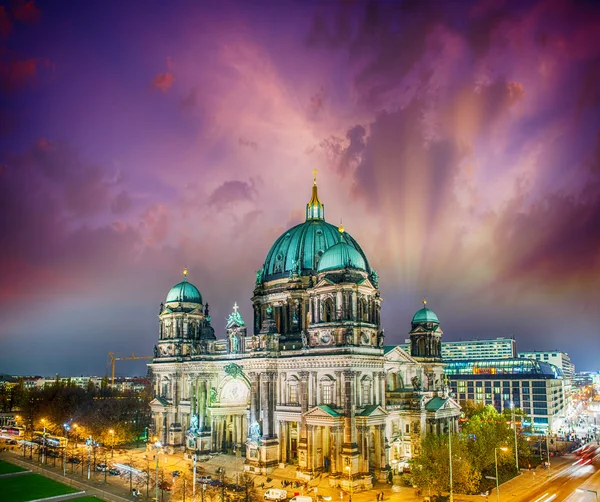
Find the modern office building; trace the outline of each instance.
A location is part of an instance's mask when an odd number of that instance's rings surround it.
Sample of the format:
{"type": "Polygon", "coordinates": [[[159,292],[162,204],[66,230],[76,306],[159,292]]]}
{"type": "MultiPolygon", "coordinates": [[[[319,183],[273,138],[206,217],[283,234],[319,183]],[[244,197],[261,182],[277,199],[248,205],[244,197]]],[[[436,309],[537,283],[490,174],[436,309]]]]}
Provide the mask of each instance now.
{"type": "MultiPolygon", "coordinates": [[[[515,339],[499,337],[494,339],[455,341],[450,341],[442,342],[441,346],[442,352],[442,359],[445,361],[460,360],[472,360],[486,358],[513,358],[517,357],[515,339]]],[[[408,351],[410,346],[407,339],[406,344],[401,344],[400,347],[408,351]]]]}
{"type": "Polygon", "coordinates": [[[460,403],[470,400],[479,403],[493,406],[500,412],[512,406],[521,409],[531,417],[533,430],[544,431],[548,429],[555,430],[561,425],[568,404],[565,394],[565,381],[561,369],[553,365],[535,360],[519,358],[483,359],[467,361],[448,361],[445,371],[450,381],[450,386],[460,403]]]}
{"type": "Polygon", "coordinates": [[[575,372],[574,366],[568,354],[564,352],[555,350],[556,351],[535,351],[519,352],[517,357],[529,359],[534,359],[554,365],[562,369],[565,379],[572,379],[575,372]]]}

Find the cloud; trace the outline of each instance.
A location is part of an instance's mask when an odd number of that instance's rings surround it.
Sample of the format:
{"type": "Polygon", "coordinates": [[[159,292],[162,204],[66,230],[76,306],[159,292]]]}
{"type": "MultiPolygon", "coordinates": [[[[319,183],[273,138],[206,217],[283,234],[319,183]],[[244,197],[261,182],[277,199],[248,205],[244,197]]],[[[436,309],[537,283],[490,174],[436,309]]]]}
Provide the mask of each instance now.
{"type": "Polygon", "coordinates": [[[132,200],[130,196],[127,191],[123,190],[115,197],[113,199],[111,203],[111,211],[115,214],[119,214],[126,213],[131,208],[132,204],[132,200]]]}
{"type": "Polygon", "coordinates": [[[27,23],[35,23],[39,21],[41,12],[39,8],[36,6],[34,1],[17,0],[12,10],[13,15],[16,20],[27,23]]]}
{"type": "Polygon", "coordinates": [[[164,73],[160,73],[156,75],[152,82],[152,85],[160,90],[164,93],[166,93],[172,85],[174,81],[174,77],[172,73],[166,72],[164,73]]]}
{"type": "Polygon", "coordinates": [[[37,69],[40,63],[38,59],[31,58],[26,60],[0,61],[0,87],[3,91],[9,93],[18,90],[35,81],[37,73],[37,69]]]}
{"type": "Polygon", "coordinates": [[[247,183],[242,181],[235,180],[233,181],[226,181],[213,191],[208,198],[208,202],[209,206],[213,206],[217,211],[221,211],[224,208],[232,205],[238,202],[249,201],[251,202],[255,200],[257,196],[253,181],[247,183]]]}
{"type": "Polygon", "coordinates": [[[10,34],[12,30],[12,24],[4,7],[0,5],[0,38],[6,39],[10,34]]]}

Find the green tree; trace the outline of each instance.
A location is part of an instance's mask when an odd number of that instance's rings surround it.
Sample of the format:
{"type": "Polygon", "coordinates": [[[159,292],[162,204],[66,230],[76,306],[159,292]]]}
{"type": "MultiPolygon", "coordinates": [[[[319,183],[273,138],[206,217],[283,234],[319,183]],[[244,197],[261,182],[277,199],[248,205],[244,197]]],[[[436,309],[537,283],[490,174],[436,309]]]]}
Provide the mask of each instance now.
{"type": "MultiPolygon", "coordinates": [[[[439,495],[450,490],[450,474],[449,435],[428,434],[423,440],[421,446],[421,454],[413,460],[412,475],[413,484],[423,491],[439,495]]],[[[457,493],[473,493],[478,490],[481,474],[473,465],[469,459],[467,442],[457,435],[451,435],[452,445],[452,466],[453,490],[457,493]]]]}

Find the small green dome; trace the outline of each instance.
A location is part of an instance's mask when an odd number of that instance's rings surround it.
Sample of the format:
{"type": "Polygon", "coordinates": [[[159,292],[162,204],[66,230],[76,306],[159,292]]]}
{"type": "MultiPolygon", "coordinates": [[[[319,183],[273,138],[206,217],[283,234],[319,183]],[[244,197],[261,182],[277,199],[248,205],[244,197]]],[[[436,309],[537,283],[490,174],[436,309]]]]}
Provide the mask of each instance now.
{"type": "Polygon", "coordinates": [[[425,307],[416,312],[413,318],[412,322],[413,324],[426,323],[435,323],[439,324],[439,320],[436,314],[431,310],[425,307]]]}
{"type": "Polygon", "coordinates": [[[166,299],[166,303],[176,302],[180,304],[184,302],[202,304],[202,298],[198,289],[192,284],[186,280],[185,280],[171,288],[166,299]]]}
{"type": "Polygon", "coordinates": [[[318,265],[318,272],[322,272],[337,269],[355,269],[367,272],[366,262],[362,255],[354,248],[343,241],[341,241],[328,249],[322,256],[318,265]]]}

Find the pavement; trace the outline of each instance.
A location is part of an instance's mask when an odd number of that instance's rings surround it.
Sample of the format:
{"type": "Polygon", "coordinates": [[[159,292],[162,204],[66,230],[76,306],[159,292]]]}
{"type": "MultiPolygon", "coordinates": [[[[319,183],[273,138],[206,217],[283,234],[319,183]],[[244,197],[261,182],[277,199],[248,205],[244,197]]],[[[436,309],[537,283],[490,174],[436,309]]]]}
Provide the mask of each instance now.
{"type": "MultiPolygon", "coordinates": [[[[120,476],[105,476],[105,472],[91,471],[91,479],[87,480],[87,465],[68,465],[67,478],[63,477],[62,461],[57,459],[55,468],[53,459],[48,466],[40,466],[35,452],[32,459],[17,451],[1,453],[0,457],[32,469],[37,472],[78,487],[87,487],[106,500],[146,500],[146,481],[124,473],[120,476]],[[138,498],[131,496],[130,483],[132,487],[139,489],[142,495],[138,498]]],[[[330,486],[328,473],[297,488],[290,486],[286,488],[290,497],[295,494],[317,496],[315,495],[332,496],[331,502],[376,502],[378,493],[382,492],[384,501],[422,502],[427,494],[418,495],[413,487],[401,486],[401,477],[396,476],[391,484],[378,482],[372,490],[349,493],[330,486]]],[[[533,502],[527,495],[534,489],[540,489],[550,482],[564,470],[572,465],[573,458],[566,457],[553,457],[549,478],[546,470],[541,468],[530,471],[523,471],[521,475],[500,486],[500,502],[533,502]]],[[[243,472],[244,459],[231,455],[216,454],[206,461],[197,463],[197,475],[206,474],[218,478],[217,469],[224,469],[227,482],[236,482],[236,474],[243,472]]],[[[107,463],[111,466],[115,464],[133,465],[150,470],[152,478],[156,463],[156,451],[146,451],[144,447],[127,450],[115,450],[114,457],[107,453],[107,463]]],[[[282,482],[287,481],[292,483],[296,481],[296,466],[287,464],[282,467],[275,468],[268,476],[253,474],[258,497],[261,501],[265,491],[270,488],[282,488],[282,482]]],[[[158,452],[158,465],[167,472],[192,470],[193,462],[179,454],[171,455],[158,452]]],[[[485,496],[454,494],[454,502],[485,502],[485,496]]],[[[166,491],[160,498],[167,502],[177,502],[174,497],[170,498],[166,491]]],[[[496,501],[495,489],[489,496],[490,501],[496,501]]],[[[105,455],[97,456],[97,462],[103,461],[105,455]]],[[[149,499],[153,499],[153,490],[150,486],[149,499]]]]}

